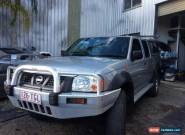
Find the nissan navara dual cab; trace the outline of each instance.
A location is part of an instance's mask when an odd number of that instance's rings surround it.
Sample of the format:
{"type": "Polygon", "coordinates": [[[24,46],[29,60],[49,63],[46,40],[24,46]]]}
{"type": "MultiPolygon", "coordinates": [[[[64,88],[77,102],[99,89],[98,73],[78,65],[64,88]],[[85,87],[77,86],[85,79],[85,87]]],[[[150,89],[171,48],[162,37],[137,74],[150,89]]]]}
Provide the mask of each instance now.
{"type": "Polygon", "coordinates": [[[105,134],[110,135],[125,135],[125,131],[126,111],[128,107],[136,102],[147,92],[152,96],[157,96],[159,89],[158,68],[158,63],[155,58],[151,53],[151,46],[148,45],[148,41],[142,40],[138,37],[128,36],[122,37],[106,37],[84,38],[77,40],[66,52],[62,51],[62,57],[57,57],[41,60],[18,66],[16,69],[9,68],[7,72],[7,79],[5,87],[7,93],[10,100],[14,106],[39,115],[42,115],[60,119],[66,119],[102,115],[106,117],[106,128],[105,134]]]}

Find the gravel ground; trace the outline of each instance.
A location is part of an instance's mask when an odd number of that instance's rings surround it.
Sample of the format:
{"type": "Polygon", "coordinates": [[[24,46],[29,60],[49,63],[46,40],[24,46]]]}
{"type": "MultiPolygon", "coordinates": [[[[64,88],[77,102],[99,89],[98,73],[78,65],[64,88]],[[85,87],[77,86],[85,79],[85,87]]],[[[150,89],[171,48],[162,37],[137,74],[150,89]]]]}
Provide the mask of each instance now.
{"type": "MultiPolygon", "coordinates": [[[[182,128],[183,132],[181,134],[185,133],[185,83],[177,84],[162,82],[160,89],[160,95],[156,98],[151,98],[145,95],[135,106],[135,108],[132,113],[128,114],[127,119],[127,135],[148,135],[147,130],[150,127],[158,126],[165,127],[182,128]]],[[[31,117],[26,113],[20,110],[14,109],[8,101],[0,101],[0,135],[103,135],[104,127],[103,125],[105,125],[104,120],[98,117],[96,118],[88,118],[68,120],[58,120],[43,118],[41,120],[37,120],[31,117]]]]}

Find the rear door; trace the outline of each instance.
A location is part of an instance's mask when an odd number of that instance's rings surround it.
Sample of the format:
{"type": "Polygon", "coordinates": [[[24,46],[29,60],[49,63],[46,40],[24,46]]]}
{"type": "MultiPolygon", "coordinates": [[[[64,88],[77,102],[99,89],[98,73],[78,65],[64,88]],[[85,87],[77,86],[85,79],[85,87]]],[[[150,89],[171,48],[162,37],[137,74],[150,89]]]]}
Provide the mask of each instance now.
{"type": "Polygon", "coordinates": [[[151,53],[149,47],[148,42],[144,40],[142,40],[142,44],[144,52],[145,58],[144,62],[145,66],[144,65],[145,71],[145,78],[146,82],[145,80],[145,86],[150,83],[150,82],[152,78],[153,70],[153,64],[151,58],[151,53]]]}

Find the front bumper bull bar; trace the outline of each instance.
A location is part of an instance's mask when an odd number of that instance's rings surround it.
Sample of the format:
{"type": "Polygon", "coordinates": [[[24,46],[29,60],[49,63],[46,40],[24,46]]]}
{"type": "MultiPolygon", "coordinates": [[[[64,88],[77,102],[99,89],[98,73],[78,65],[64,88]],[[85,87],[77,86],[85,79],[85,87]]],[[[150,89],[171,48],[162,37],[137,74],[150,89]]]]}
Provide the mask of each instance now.
{"type": "Polygon", "coordinates": [[[58,95],[58,105],[56,106],[50,105],[49,100],[49,94],[51,93],[37,91],[25,89],[24,88],[14,87],[13,90],[13,95],[15,96],[9,96],[9,98],[12,103],[15,107],[19,108],[36,113],[47,116],[60,119],[78,118],[81,117],[96,116],[102,114],[112,107],[116,101],[120,93],[121,89],[114,90],[109,92],[104,92],[99,95],[91,93],[62,93],[58,95]],[[20,100],[20,91],[24,91],[35,92],[41,95],[42,103],[43,104],[39,105],[32,103],[20,100]],[[67,103],[67,98],[83,98],[87,100],[86,104],[73,104],[67,103]]]}

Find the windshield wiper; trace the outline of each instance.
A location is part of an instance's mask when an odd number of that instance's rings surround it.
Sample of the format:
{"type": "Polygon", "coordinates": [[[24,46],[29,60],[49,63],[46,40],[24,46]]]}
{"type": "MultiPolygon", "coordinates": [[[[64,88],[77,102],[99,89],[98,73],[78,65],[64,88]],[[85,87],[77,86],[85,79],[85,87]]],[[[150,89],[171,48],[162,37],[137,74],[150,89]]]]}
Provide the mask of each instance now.
{"type": "Polygon", "coordinates": [[[89,53],[84,51],[85,52],[73,52],[72,51],[71,56],[89,56],[89,53]]]}
{"type": "Polygon", "coordinates": [[[117,55],[98,55],[95,57],[105,57],[118,59],[123,59],[124,57],[125,56],[117,55]]]}

